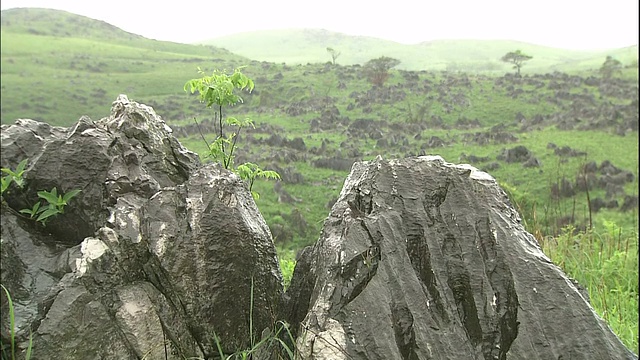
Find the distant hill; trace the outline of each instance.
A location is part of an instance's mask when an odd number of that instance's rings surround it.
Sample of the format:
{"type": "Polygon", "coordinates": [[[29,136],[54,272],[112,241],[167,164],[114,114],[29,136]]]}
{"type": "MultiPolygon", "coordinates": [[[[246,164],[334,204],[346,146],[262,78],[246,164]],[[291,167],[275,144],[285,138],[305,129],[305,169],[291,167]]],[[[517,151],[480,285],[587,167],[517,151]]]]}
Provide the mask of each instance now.
{"type": "Polygon", "coordinates": [[[29,118],[43,120],[56,125],[62,125],[68,119],[77,119],[84,114],[96,119],[105,115],[105,104],[109,104],[122,92],[134,99],[160,102],[171,96],[178,96],[186,100],[188,95],[183,91],[183,85],[187,80],[198,76],[197,69],[230,68],[247,64],[250,60],[218,47],[206,45],[195,45],[153,40],[127,32],[104,22],[58,10],[32,8],[9,9],[1,12],[0,44],[2,56],[0,60],[1,76],[1,123],[13,122],[16,118],[29,118]]]}
{"type": "Polygon", "coordinates": [[[1,11],[1,25],[4,30],[10,29],[13,32],[26,33],[36,35],[45,35],[63,37],[75,37],[107,40],[111,41],[124,40],[128,41],[145,39],[142,36],[127,32],[117,27],[105,22],[59,10],[36,8],[17,8],[1,11]]]}
{"type": "Polygon", "coordinates": [[[608,54],[628,65],[637,64],[638,54],[638,46],[606,51],[581,51],[560,49],[508,40],[439,40],[410,45],[370,37],[352,36],[326,30],[310,29],[290,29],[247,32],[208,40],[201,43],[222,47],[232,52],[255,60],[291,64],[322,63],[332,60],[325,48],[330,47],[341,53],[336,62],[343,65],[362,64],[371,59],[383,56],[389,56],[402,60],[399,69],[410,70],[446,70],[476,72],[504,72],[510,70],[510,66],[499,60],[507,52],[519,49],[534,57],[522,68],[530,72],[568,71],[589,68],[599,68],[608,54]]]}
{"type": "MultiPolygon", "coordinates": [[[[120,93],[163,110],[163,115],[176,121],[192,122],[186,108],[202,106],[196,102],[188,102],[188,95],[183,90],[184,81],[198,76],[197,67],[209,71],[215,68],[230,70],[238,66],[248,65],[247,73],[265,87],[265,80],[286,69],[281,63],[312,63],[322,66],[331,59],[326,50],[329,46],[342,53],[337,60],[338,65],[361,63],[383,55],[395,57],[403,61],[398,69],[440,70],[482,72],[500,76],[513,71],[498,59],[506,52],[518,49],[535,56],[523,69],[524,76],[534,72],[573,71],[578,72],[588,68],[597,69],[608,54],[616,57],[626,65],[636,60],[636,69],[627,69],[626,77],[637,76],[637,46],[606,53],[588,53],[553,49],[516,42],[440,41],[408,45],[373,38],[349,36],[322,30],[276,31],[239,35],[236,39],[247,37],[246,44],[262,37],[261,45],[255,45],[252,51],[270,52],[282,57],[270,63],[259,63],[261,56],[228,51],[234,47],[227,45],[186,44],[153,40],[127,32],[104,22],[58,10],[31,8],[2,10],[0,34],[1,106],[0,117],[2,123],[9,123],[18,118],[32,118],[58,125],[85,115],[95,118],[105,115],[105,104],[110,104],[120,93]]],[[[262,106],[279,104],[283,98],[300,100],[310,94],[328,94],[335,83],[343,82],[350,93],[362,90],[365,84],[354,85],[350,80],[323,76],[312,78],[303,66],[297,67],[286,83],[278,86],[276,91],[259,95],[262,106]]]]}
{"type": "Polygon", "coordinates": [[[152,40],[139,35],[127,32],[117,27],[102,21],[60,10],[37,8],[16,8],[1,11],[0,18],[2,32],[6,33],[43,36],[74,40],[81,39],[105,43],[122,45],[137,49],[145,49],[177,53],[187,53],[193,55],[210,55],[214,53],[224,56],[232,55],[227,51],[213,46],[207,46],[152,40]]]}

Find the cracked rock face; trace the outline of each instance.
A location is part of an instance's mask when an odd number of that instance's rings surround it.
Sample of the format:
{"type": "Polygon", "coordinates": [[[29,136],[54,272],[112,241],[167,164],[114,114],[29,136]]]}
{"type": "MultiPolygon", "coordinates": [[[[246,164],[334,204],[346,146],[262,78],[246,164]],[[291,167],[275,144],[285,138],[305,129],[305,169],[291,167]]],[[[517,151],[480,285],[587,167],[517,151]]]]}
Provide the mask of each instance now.
{"type": "Polygon", "coordinates": [[[345,183],[339,199],[333,207],[318,242],[301,253],[288,291],[287,318],[291,324],[297,324],[297,344],[301,359],[579,359],[620,359],[635,358],[597,315],[571,281],[542,252],[535,239],[523,229],[519,216],[493,178],[467,165],[452,165],[437,157],[418,157],[401,160],[381,160],[356,163],[345,183]]]}
{"type": "MultiPolygon", "coordinates": [[[[13,126],[2,125],[1,166],[14,169],[22,159],[30,159],[24,175],[26,187],[21,190],[13,184],[5,194],[6,204],[2,204],[1,281],[12,294],[16,310],[17,337],[21,348],[32,331],[34,359],[151,359],[203,357],[207,358],[217,353],[215,337],[219,338],[226,354],[250,347],[249,325],[251,294],[253,290],[253,329],[255,337],[272,324],[282,293],[281,276],[271,235],[249,192],[239,177],[217,165],[202,165],[196,155],[183,147],[171,134],[171,130],[150,107],[130,101],[122,94],[113,104],[110,116],[95,122],[85,117],[69,128],[54,127],[31,120],[18,120],[13,126]],[[83,191],[70,201],[63,214],[58,215],[44,227],[20,216],[17,212],[37,201],[37,191],[53,187],[61,193],[76,189],[83,191]]],[[[8,318],[2,315],[2,343],[7,343],[8,318]]],[[[7,314],[6,297],[2,294],[2,314],[7,314]]]]}

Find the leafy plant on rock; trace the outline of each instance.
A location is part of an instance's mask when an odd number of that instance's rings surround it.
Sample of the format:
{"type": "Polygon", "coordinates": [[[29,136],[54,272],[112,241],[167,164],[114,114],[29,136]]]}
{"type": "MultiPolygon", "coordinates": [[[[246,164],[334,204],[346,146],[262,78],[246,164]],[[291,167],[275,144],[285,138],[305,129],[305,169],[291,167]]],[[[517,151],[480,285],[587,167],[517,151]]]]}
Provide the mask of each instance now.
{"type": "Polygon", "coordinates": [[[75,189],[68,192],[63,195],[57,193],[57,188],[55,187],[50,191],[38,191],[38,197],[47,201],[48,205],[44,207],[41,207],[41,203],[37,202],[31,209],[24,209],[20,210],[20,213],[28,214],[32,220],[33,218],[44,226],[49,218],[56,215],[64,213],[64,209],[68,202],[82,190],[75,189]]]}
{"type": "Polygon", "coordinates": [[[0,168],[1,172],[8,175],[1,177],[1,194],[3,194],[9,187],[12,182],[16,183],[19,188],[24,188],[24,183],[23,174],[25,170],[28,159],[24,159],[24,160],[20,162],[15,171],[7,168],[0,168]]]}
{"type": "Polygon", "coordinates": [[[231,75],[217,69],[209,77],[199,67],[198,71],[203,77],[189,80],[184,84],[184,90],[199,94],[201,102],[205,103],[207,108],[216,107],[217,111],[218,133],[216,138],[212,143],[208,142],[201,132],[202,137],[207,145],[209,152],[208,156],[219,163],[226,169],[234,171],[247,183],[254,198],[258,198],[260,194],[252,191],[254,180],[259,177],[267,179],[280,179],[279,173],[273,171],[263,170],[258,165],[247,162],[234,168],[234,153],[241,130],[246,127],[255,127],[252,120],[248,118],[242,120],[224,115],[223,110],[225,106],[233,106],[244,101],[236,92],[237,90],[251,92],[254,88],[254,81],[240,71],[242,67],[235,69],[231,75]],[[238,129],[225,132],[225,127],[238,129]]]}
{"type": "MultiPolygon", "coordinates": [[[[50,191],[39,191],[37,194],[39,198],[48,201],[44,207],[39,200],[30,208],[26,208],[19,211],[20,214],[26,214],[31,219],[41,223],[45,227],[47,220],[53,216],[64,213],[64,209],[70,200],[81,192],[81,190],[75,189],[63,194],[58,194],[56,186],[50,191]]],[[[19,163],[15,171],[8,168],[0,168],[1,172],[8,175],[1,177],[1,193],[3,196],[13,181],[20,189],[24,188],[25,182],[23,176],[27,163],[28,159],[25,159],[19,163]]]]}
{"type": "Polygon", "coordinates": [[[240,165],[236,168],[236,171],[241,178],[248,182],[251,193],[254,198],[259,198],[259,194],[252,190],[255,179],[260,177],[268,179],[272,179],[276,180],[280,178],[279,174],[275,171],[263,170],[257,165],[253,163],[247,162],[240,165]]]}

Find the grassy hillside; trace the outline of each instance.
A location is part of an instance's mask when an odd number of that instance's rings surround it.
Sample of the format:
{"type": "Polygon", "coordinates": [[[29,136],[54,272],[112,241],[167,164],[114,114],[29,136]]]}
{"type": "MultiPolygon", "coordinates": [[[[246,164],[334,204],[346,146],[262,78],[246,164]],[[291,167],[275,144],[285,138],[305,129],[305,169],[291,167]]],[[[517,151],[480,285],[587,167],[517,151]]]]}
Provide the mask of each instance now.
{"type": "Polygon", "coordinates": [[[12,32],[26,33],[36,35],[46,35],[62,37],[75,37],[113,41],[121,41],[125,42],[145,40],[142,36],[126,32],[112,25],[105,22],[81,16],[63,11],[51,11],[50,9],[30,8],[16,8],[2,11],[1,18],[1,24],[3,28],[10,28],[12,32]]]}
{"type": "Polygon", "coordinates": [[[255,81],[255,91],[244,96],[245,103],[227,110],[229,115],[252,117],[257,129],[243,133],[237,161],[249,160],[279,171],[285,180],[277,187],[263,180],[254,186],[261,195],[259,206],[285,259],[315,241],[353,161],[382,156],[386,158],[438,153],[448,161],[470,163],[491,173],[510,194],[526,225],[556,261],[595,292],[591,297],[606,301],[597,309],[637,353],[637,286],[615,287],[637,277],[638,221],[638,90],[637,47],[610,52],[624,63],[635,56],[636,67],[627,67],[610,79],[603,79],[597,71],[607,54],[570,52],[510,42],[474,42],[444,41],[407,46],[368,38],[356,38],[320,31],[309,31],[301,38],[285,32],[272,38],[271,48],[319,57],[314,61],[292,57],[273,62],[252,60],[211,45],[189,45],[149,40],[90,19],[58,11],[29,9],[2,11],[0,95],[3,125],[20,118],[30,118],[68,127],[84,114],[96,119],[108,116],[111,103],[122,92],[134,101],[152,106],[170,125],[183,143],[204,158],[206,147],[192,121],[197,117],[207,138],[214,139],[213,112],[183,91],[184,82],[198,76],[196,69],[232,68],[248,64],[243,71],[255,81]],[[357,53],[365,61],[381,55],[397,57],[404,52],[424,64],[420,71],[393,69],[383,87],[373,87],[359,66],[346,65],[357,53]],[[504,74],[513,70],[494,59],[518,47],[535,58],[523,68],[523,78],[504,74]],[[573,262],[570,249],[588,244],[587,256],[598,246],[594,238],[615,240],[615,245],[586,257],[593,263],[573,262]],[[612,283],[605,286],[584,274],[604,274],[604,269],[628,269],[606,278],[612,283]],[[484,70],[483,64],[501,67],[497,74],[462,71],[469,68],[484,70]],[[331,66],[327,45],[343,53],[331,66]],[[580,179],[588,178],[589,188],[580,188],[580,179]],[[572,227],[590,236],[572,236],[572,227]],[[527,161],[516,158],[525,148],[527,161]],[[606,205],[593,210],[597,198],[606,205]],[[571,69],[571,74],[555,71],[562,68],[571,69]]]}
{"type": "Polygon", "coordinates": [[[332,60],[325,48],[330,47],[341,53],[336,62],[345,65],[362,64],[371,59],[383,56],[389,56],[402,60],[399,69],[410,70],[446,70],[476,72],[493,72],[501,74],[510,69],[509,65],[500,61],[501,57],[508,52],[519,49],[535,57],[523,68],[528,72],[567,71],[581,69],[598,68],[608,55],[614,56],[627,65],[637,62],[637,46],[627,49],[613,49],[609,51],[580,51],[559,49],[514,41],[482,40],[445,40],[433,41],[412,45],[407,45],[385,40],[358,36],[351,36],[326,30],[308,29],[290,29],[248,32],[212,39],[202,43],[218,46],[255,60],[292,64],[323,63],[332,60]]]}
{"type": "Polygon", "coordinates": [[[103,105],[111,103],[119,93],[126,93],[135,98],[148,100],[159,100],[170,95],[184,94],[181,85],[190,77],[197,77],[197,66],[229,68],[245,64],[250,60],[213,46],[198,46],[151,40],[125,32],[106,23],[61,11],[41,9],[13,9],[2,12],[2,27],[0,33],[2,123],[11,122],[17,118],[30,118],[49,122],[58,125],[68,124],[70,120],[86,115],[96,119],[106,115],[103,105]]]}

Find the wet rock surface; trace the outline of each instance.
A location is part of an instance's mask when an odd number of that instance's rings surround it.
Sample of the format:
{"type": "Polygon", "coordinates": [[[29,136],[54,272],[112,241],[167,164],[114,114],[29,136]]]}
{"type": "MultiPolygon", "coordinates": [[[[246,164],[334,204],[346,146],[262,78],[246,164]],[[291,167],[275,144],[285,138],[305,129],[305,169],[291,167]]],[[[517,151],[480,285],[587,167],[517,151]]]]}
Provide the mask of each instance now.
{"type": "Polygon", "coordinates": [[[492,177],[469,166],[452,165],[437,157],[418,157],[401,160],[381,160],[355,163],[338,200],[333,207],[318,242],[301,253],[288,292],[287,318],[291,324],[297,324],[298,347],[301,359],[547,359],[570,358],[590,359],[635,358],[596,314],[573,282],[543,254],[535,239],[523,229],[519,216],[492,177]]]}
{"type": "MultiPolygon", "coordinates": [[[[21,343],[33,333],[33,352],[36,359],[117,359],[209,357],[216,353],[215,336],[219,338],[226,354],[250,347],[250,313],[255,337],[271,326],[282,294],[282,279],[271,234],[251,195],[239,177],[215,164],[202,165],[196,155],[183,147],[152,108],[129,100],[122,94],[113,104],[110,116],[95,122],[85,117],[69,128],[57,128],[31,120],[20,120],[10,126],[2,126],[2,167],[13,168],[24,158],[30,159],[24,175],[26,186],[23,190],[14,185],[5,194],[2,209],[1,281],[13,295],[18,329],[17,338],[21,343]],[[82,190],[63,210],[44,226],[17,213],[37,200],[36,192],[53,187],[64,193],[76,188],[82,190]]],[[[8,326],[8,318],[2,316],[3,342],[8,326]]],[[[7,314],[7,301],[2,293],[2,313],[7,314]]]]}

